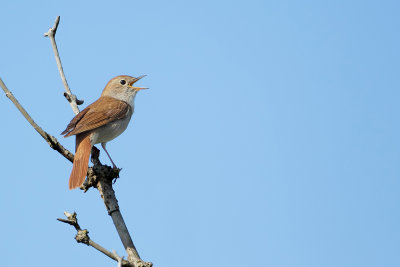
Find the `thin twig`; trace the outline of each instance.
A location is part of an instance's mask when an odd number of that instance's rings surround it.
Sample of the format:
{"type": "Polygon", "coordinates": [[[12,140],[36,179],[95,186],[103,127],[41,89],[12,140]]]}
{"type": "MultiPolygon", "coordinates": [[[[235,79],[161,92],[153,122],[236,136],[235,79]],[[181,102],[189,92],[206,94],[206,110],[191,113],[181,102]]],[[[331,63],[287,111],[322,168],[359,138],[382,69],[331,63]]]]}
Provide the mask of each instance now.
{"type": "Polygon", "coordinates": [[[120,264],[124,266],[129,266],[129,262],[118,256],[115,251],[111,252],[106,249],[92,240],[88,235],[89,231],[85,229],[86,230],[82,230],[78,222],[76,212],[72,213],[72,214],[68,212],[64,212],[64,213],[67,218],[68,219],[57,218],[57,220],[68,224],[73,226],[77,230],[77,234],[75,238],[78,243],[83,243],[96,249],[112,259],[118,262],[120,267],[120,264]]]}
{"type": "Polygon", "coordinates": [[[53,27],[48,30],[49,31],[44,34],[45,37],[49,37],[51,41],[52,46],[55,56],[57,64],[58,69],[65,89],[65,91],[64,95],[70,104],[72,109],[76,116],[79,112],[78,104],[82,104],[84,102],[81,100],[77,100],[76,96],[72,94],[67,82],[63,69],[56,42],[55,39],[55,35],[59,24],[60,18],[60,16],[57,16],[53,27]]]}
{"type": "Polygon", "coordinates": [[[8,98],[10,99],[26,119],[33,127],[46,141],[50,146],[52,148],[57,151],[67,159],[72,162],[73,162],[74,155],[68,150],[61,145],[55,137],[49,134],[45,131],[39,126],[38,126],[27,112],[18,101],[4,83],[0,77],[0,85],[8,98]]]}

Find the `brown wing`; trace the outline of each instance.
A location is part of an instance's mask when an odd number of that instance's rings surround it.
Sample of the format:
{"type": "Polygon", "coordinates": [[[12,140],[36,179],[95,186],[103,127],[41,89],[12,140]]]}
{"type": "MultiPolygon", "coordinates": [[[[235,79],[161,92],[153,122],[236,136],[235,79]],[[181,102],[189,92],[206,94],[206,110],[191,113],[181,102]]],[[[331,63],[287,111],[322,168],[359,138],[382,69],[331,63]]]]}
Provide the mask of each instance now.
{"type": "Polygon", "coordinates": [[[62,133],[66,137],[88,131],[99,127],[115,120],[124,118],[130,111],[131,108],[129,104],[123,101],[110,97],[106,96],[102,96],[96,101],[87,107],[74,117],[62,133]]]}

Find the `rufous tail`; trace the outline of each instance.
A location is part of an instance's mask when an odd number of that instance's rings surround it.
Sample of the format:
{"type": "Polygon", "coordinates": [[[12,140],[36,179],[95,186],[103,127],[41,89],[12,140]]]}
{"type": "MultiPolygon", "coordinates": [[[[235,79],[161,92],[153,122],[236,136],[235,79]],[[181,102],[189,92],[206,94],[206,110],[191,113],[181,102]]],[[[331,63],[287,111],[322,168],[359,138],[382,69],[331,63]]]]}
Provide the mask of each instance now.
{"type": "Polygon", "coordinates": [[[90,133],[81,133],[76,135],[76,152],[74,157],[73,166],[70,177],[69,182],[69,189],[74,189],[81,186],[85,180],[86,174],[87,176],[88,163],[91,151],[92,145],[90,139],[90,133]]]}

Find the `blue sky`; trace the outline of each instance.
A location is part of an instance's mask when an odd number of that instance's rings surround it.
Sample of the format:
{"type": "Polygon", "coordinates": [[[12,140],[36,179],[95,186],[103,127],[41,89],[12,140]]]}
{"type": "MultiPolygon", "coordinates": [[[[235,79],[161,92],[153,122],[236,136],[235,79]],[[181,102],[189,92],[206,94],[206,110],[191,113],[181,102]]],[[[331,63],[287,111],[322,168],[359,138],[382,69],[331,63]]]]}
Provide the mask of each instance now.
{"type": "MultiPolygon", "coordinates": [[[[127,131],[107,146],[117,165],[123,169],[115,187],[123,214],[141,256],[157,266],[242,266],[307,267],[400,266],[399,247],[400,156],[399,99],[399,5],[397,1],[113,1],[13,1],[2,1],[0,24],[0,76],[39,125],[56,137],[70,150],[74,150],[74,139],[58,136],[74,115],[62,95],[63,89],[49,41],[43,36],[59,14],[61,21],[56,38],[67,78],[73,92],[87,104],[97,99],[108,80],[117,75],[149,75],[139,83],[151,89],[137,95],[135,115],[127,131]]],[[[2,151],[1,156],[2,169],[0,265],[7,266],[59,266],[115,266],[114,262],[91,248],[75,242],[73,228],[55,221],[66,211],[77,211],[81,227],[89,229],[91,238],[108,249],[124,254],[123,248],[98,193],[92,190],[85,194],[79,190],[69,191],[67,185],[71,164],[50,148],[22,117],[3,94],[0,98],[2,151]]],[[[102,161],[111,164],[102,152],[102,161]]]]}

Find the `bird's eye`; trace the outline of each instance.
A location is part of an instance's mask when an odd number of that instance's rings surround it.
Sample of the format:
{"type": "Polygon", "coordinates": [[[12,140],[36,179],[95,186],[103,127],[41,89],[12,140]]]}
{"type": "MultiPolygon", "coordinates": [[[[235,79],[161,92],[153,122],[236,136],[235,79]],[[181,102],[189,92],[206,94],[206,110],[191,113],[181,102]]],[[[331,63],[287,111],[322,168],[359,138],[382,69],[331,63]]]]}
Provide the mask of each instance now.
{"type": "Polygon", "coordinates": [[[126,83],[126,81],[124,80],[120,80],[120,84],[125,85],[126,83]]]}

